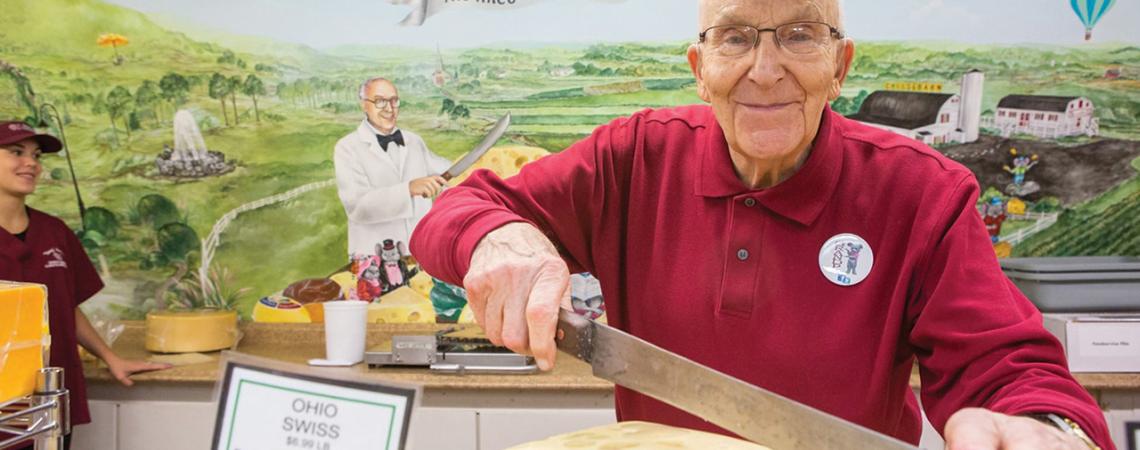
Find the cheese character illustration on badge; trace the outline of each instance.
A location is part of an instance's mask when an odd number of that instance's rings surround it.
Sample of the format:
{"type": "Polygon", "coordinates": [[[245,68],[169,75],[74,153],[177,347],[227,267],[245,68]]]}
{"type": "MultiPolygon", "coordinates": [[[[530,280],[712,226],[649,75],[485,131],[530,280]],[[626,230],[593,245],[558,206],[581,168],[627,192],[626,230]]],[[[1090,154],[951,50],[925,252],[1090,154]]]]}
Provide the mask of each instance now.
{"type": "Polygon", "coordinates": [[[859,283],[865,279],[871,271],[873,266],[873,252],[869,244],[864,239],[854,234],[844,233],[832,237],[821,247],[819,257],[819,265],[824,277],[833,283],[842,286],[851,286],[859,283]]]}
{"type": "Polygon", "coordinates": [[[846,250],[847,266],[846,273],[853,276],[857,275],[857,265],[860,252],[863,248],[863,244],[847,243],[846,246],[846,250]]]}

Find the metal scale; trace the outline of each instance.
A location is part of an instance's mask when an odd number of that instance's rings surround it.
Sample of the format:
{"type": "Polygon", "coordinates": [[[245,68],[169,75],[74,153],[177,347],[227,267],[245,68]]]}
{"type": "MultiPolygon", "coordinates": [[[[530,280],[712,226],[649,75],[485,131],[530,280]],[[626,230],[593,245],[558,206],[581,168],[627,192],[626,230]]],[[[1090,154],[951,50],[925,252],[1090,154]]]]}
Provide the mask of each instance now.
{"type": "Polygon", "coordinates": [[[475,328],[461,329],[452,328],[439,331],[431,335],[393,335],[390,345],[381,345],[365,352],[364,361],[371,366],[427,366],[432,372],[461,375],[469,373],[488,374],[528,374],[537,372],[537,367],[532,357],[515,353],[504,347],[495,346],[475,328]]]}

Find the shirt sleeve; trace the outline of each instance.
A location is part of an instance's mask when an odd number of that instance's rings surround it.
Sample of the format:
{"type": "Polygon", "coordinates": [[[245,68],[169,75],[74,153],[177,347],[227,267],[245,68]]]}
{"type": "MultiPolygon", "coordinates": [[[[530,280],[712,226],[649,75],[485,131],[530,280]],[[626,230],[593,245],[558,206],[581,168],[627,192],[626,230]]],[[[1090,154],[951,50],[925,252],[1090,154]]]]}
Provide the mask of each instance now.
{"type": "Polygon", "coordinates": [[[389,183],[382,186],[372,186],[361,164],[351,154],[351,149],[343,144],[338,144],[334,152],[334,164],[338,194],[350,221],[365,224],[372,224],[401,219],[407,219],[413,216],[412,198],[408,190],[408,183],[396,177],[392,178],[389,183]]]}
{"type": "Polygon", "coordinates": [[[966,174],[945,200],[940,213],[945,219],[931,231],[927,261],[917,283],[917,294],[911,301],[908,315],[911,325],[909,336],[920,366],[922,403],[932,424],[941,433],[950,416],[961,408],[980,407],[1006,414],[1054,413],[1074,420],[1103,448],[1112,448],[1104,416],[1095,401],[1070,374],[1063,350],[1056,338],[1044,329],[1040,312],[1001,272],[981,218],[974,205],[980,191],[972,175],[966,174]]]}
{"type": "Polygon", "coordinates": [[[556,246],[572,272],[593,271],[593,245],[598,234],[612,232],[605,224],[618,226],[617,214],[623,209],[629,162],[637,126],[637,117],[620,119],[598,128],[588,137],[565,150],[525,165],[518,175],[503,180],[487,169],[477,171],[462,184],[443,193],[417,227],[411,238],[411,250],[427,273],[450,283],[460,285],[468,269],[471,255],[484,234],[511,222],[528,222],[540,229],[556,246]]]}
{"type": "Polygon", "coordinates": [[[74,289],[73,297],[75,301],[75,306],[78,306],[102,290],[104,285],[89,256],[76,236],[70,229],[66,229],[67,241],[69,247],[67,264],[72,272],[74,283],[72,288],[74,289]]]}

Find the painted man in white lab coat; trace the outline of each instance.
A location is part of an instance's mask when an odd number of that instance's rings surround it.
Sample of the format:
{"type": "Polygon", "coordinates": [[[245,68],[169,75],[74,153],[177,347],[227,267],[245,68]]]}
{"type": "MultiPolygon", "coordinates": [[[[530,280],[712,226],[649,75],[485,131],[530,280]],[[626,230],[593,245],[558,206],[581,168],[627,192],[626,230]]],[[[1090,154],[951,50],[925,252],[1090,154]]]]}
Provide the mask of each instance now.
{"type": "Polygon", "coordinates": [[[404,249],[417,223],[430,209],[433,198],[441,192],[447,182],[439,175],[450,167],[451,162],[431,152],[419,135],[397,127],[400,101],[395,85],[385,78],[372,78],[361,85],[359,96],[365,117],[356,130],[339,140],[335,146],[334,159],[338,193],[347,215],[348,223],[348,252],[351,257],[358,255],[375,255],[379,244],[389,239],[404,249]]]}

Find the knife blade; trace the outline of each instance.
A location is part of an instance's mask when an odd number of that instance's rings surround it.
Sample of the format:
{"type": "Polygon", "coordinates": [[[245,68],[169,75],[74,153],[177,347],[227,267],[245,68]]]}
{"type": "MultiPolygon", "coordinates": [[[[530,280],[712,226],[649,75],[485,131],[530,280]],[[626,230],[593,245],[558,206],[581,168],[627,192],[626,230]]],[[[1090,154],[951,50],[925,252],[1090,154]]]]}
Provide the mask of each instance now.
{"type": "Polygon", "coordinates": [[[459,160],[454,163],[450,168],[441,175],[445,180],[449,180],[460,175],[470,167],[492,147],[505,132],[509,125],[511,120],[511,114],[508,112],[497,121],[482,141],[467,154],[459,160]]]}
{"type": "Polygon", "coordinates": [[[879,449],[918,450],[915,446],[823,412],[709,368],[629,334],[586,318],[570,310],[561,309],[557,326],[556,343],[558,348],[590,364],[594,375],[649,396],[695,415],[748,440],[780,450],[819,449],[879,449]]]}

